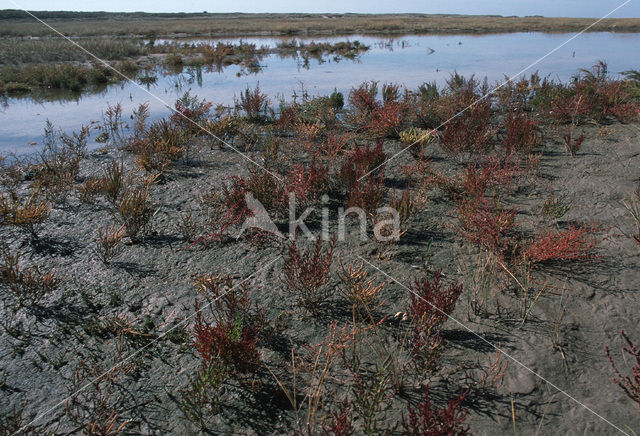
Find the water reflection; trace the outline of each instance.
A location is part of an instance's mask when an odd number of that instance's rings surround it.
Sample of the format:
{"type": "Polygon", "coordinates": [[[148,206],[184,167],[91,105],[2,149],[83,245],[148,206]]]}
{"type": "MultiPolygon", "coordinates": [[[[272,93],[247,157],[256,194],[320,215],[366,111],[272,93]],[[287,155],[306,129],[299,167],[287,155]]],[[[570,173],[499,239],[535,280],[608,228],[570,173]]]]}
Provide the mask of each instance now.
{"type": "MultiPolygon", "coordinates": [[[[126,116],[140,103],[150,102],[151,119],[157,119],[170,113],[165,104],[171,105],[186,91],[217,104],[232,105],[239,92],[256,84],[276,102],[281,98],[291,99],[293,90],[303,88],[311,95],[329,94],[335,89],[347,95],[350,88],[366,81],[395,82],[414,89],[425,82],[436,82],[441,86],[454,70],[467,77],[474,73],[480,79],[486,76],[491,84],[517,73],[570,38],[568,34],[517,33],[490,35],[441,35],[407,36],[395,39],[350,35],[349,41],[357,41],[371,48],[352,59],[343,55],[326,54],[318,57],[313,49],[300,53],[300,41],[306,45],[346,41],[346,37],[314,38],[243,38],[242,44],[254,44],[259,57],[244,58],[240,63],[216,62],[191,65],[184,64],[172,72],[161,66],[154,66],[139,73],[135,84],[125,83],[94,88],[82,94],[47,90],[35,94],[7,97],[0,111],[0,150],[22,152],[29,151],[28,142],[39,141],[46,118],[68,133],[93,120],[100,121],[108,104],[121,104],[126,116]],[[270,52],[278,45],[292,49],[270,52]],[[163,100],[155,100],[149,92],[163,100]]],[[[581,68],[588,67],[600,60],[607,61],[612,73],[639,68],[640,34],[591,33],[582,35],[535,66],[528,74],[538,69],[541,76],[566,81],[581,68]]],[[[181,40],[181,44],[209,44],[215,47],[218,42],[240,44],[239,38],[181,40]]],[[[164,43],[156,39],[155,44],[164,43]]]]}

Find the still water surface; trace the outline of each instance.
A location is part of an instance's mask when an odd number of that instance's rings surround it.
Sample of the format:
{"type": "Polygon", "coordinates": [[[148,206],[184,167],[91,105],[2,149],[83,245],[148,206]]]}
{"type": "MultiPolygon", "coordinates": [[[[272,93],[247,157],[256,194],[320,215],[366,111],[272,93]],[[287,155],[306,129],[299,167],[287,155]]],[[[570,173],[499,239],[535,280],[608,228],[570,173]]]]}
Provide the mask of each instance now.
{"type": "MultiPolygon", "coordinates": [[[[163,102],[170,105],[186,91],[217,104],[231,105],[242,90],[257,85],[275,101],[280,98],[290,100],[294,91],[299,95],[303,88],[312,95],[328,94],[335,89],[347,95],[350,88],[368,80],[400,83],[412,89],[425,82],[435,81],[441,85],[455,71],[466,76],[487,77],[492,84],[519,73],[569,39],[572,34],[513,33],[475,36],[469,35],[433,35],[396,37],[392,41],[386,38],[349,35],[348,40],[357,40],[371,47],[355,60],[326,58],[322,61],[269,55],[260,60],[261,70],[254,74],[239,66],[230,66],[221,71],[198,70],[186,68],[179,74],[158,74],[158,82],[148,87],[127,83],[112,85],[99,91],[75,95],[67,93],[54,93],[35,99],[28,97],[13,97],[5,99],[0,110],[0,152],[27,153],[34,150],[29,142],[39,142],[46,119],[68,133],[93,120],[100,121],[108,104],[121,104],[127,117],[139,103],[148,102],[153,119],[170,114],[163,102]]],[[[601,60],[606,61],[612,74],[631,69],[640,69],[640,34],[587,33],[580,36],[527,70],[527,74],[536,71],[555,80],[567,81],[581,68],[586,68],[601,60]]],[[[243,38],[244,42],[273,46],[283,40],[274,38],[243,38]]],[[[346,36],[327,38],[313,38],[317,42],[346,40],[346,36]]],[[[236,44],[240,39],[223,39],[236,44]]]]}

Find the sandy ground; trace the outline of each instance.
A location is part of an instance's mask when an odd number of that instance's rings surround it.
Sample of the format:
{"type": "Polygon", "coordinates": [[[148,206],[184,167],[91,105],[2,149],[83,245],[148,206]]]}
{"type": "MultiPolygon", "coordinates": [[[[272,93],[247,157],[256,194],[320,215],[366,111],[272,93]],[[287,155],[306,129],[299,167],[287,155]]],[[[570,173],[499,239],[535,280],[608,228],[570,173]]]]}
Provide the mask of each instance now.
{"type": "MultiPolygon", "coordinates": [[[[257,246],[244,238],[190,248],[176,227],[179,216],[191,210],[202,225],[207,216],[198,198],[219,188],[230,175],[246,174],[246,161],[232,151],[202,147],[189,162],[176,164],[151,194],[159,210],[153,219],[153,232],[140,243],[128,244],[115,262],[105,266],[93,252],[97,228],[112,220],[106,201],[99,197],[95,205],[82,204],[73,193],[64,206],[55,207],[37,245],[12,229],[0,228],[0,237],[21,254],[24,263],[53,268],[64,278],[63,286],[38,309],[21,309],[14,313],[5,301],[1,317],[15,336],[4,330],[0,338],[0,412],[7,417],[19,409],[25,424],[41,412],[49,412],[36,423],[38,433],[79,431],[85,424],[70,421],[64,400],[73,388],[73,374],[82,362],[105,369],[133,353],[124,373],[114,377],[116,405],[120,418],[132,420],[124,431],[133,434],[194,434],[202,431],[184,418],[175,401],[197,369],[199,360],[182,326],[162,335],[194,311],[193,275],[227,273],[249,278],[252,297],[271,319],[286,320],[271,342],[260,347],[264,367],[257,372],[252,389],[243,381],[232,381],[224,391],[220,414],[210,417],[209,430],[216,434],[281,434],[291,431],[294,411],[267,369],[284,366],[290,358],[290,344],[319,343],[330,321],[349,322],[352,314],[337,303],[321,316],[312,316],[296,306],[284,291],[281,279],[284,245],[278,242],[257,246]],[[115,316],[132,321],[139,334],[124,335],[124,339],[105,326],[115,316]]],[[[501,383],[473,390],[464,404],[469,411],[468,422],[474,434],[619,434],[614,426],[630,434],[640,431],[639,409],[614,383],[604,347],[608,344],[622,367],[620,328],[638,343],[640,337],[638,323],[640,276],[640,248],[632,239],[634,223],[621,201],[633,194],[640,178],[640,149],[638,124],[614,124],[606,127],[586,126],[587,139],[577,157],[568,156],[557,135],[550,131],[544,141],[539,177],[523,183],[520,189],[507,197],[509,205],[519,208],[518,224],[525,229],[536,225],[540,207],[551,190],[565,197],[571,208],[559,223],[597,221],[607,230],[596,261],[553,263],[535,271],[536,289],[545,289],[523,324],[520,318],[520,301],[511,289],[493,289],[488,317],[472,315],[469,305],[472,298],[468,279],[480,252],[456,236],[453,199],[436,189],[399,243],[384,256],[377,256],[376,245],[351,238],[336,245],[336,257],[348,262],[362,257],[375,266],[366,268],[377,282],[385,282],[379,316],[405,311],[409,300],[407,289],[383,275],[382,271],[408,287],[414,278],[442,268],[448,281],[465,281],[465,288],[453,316],[467,327],[448,321],[445,330],[448,346],[443,358],[445,369],[431,380],[434,401],[439,405],[463,386],[458,373],[446,378],[443,374],[464,362],[487,362],[496,355],[493,347],[473,334],[477,333],[513,358],[501,383]],[[433,242],[426,257],[429,239],[433,242]]],[[[399,432],[404,403],[419,398],[418,383],[409,380],[400,401],[389,402],[382,419],[391,434],[399,432]]],[[[121,152],[115,150],[90,154],[82,163],[81,177],[96,174],[121,152]]],[[[412,161],[407,152],[388,168],[387,183],[391,187],[400,177],[400,166],[412,161]]],[[[445,173],[461,167],[434,149],[434,165],[445,173]]],[[[91,386],[78,397],[87,404],[98,397],[91,386]]],[[[391,141],[384,144],[388,154],[401,149],[401,144],[391,141]]],[[[333,275],[328,286],[340,285],[333,275]]]]}

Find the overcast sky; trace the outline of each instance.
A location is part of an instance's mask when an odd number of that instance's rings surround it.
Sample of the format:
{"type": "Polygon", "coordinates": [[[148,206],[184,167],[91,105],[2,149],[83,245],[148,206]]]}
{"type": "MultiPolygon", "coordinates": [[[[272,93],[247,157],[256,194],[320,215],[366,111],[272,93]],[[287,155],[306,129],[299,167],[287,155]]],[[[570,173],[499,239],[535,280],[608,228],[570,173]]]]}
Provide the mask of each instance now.
{"type": "MultiPolygon", "coordinates": [[[[624,0],[433,0],[411,1],[376,0],[322,0],[318,1],[290,0],[227,0],[223,1],[189,0],[176,1],[162,0],[109,0],[87,0],[80,2],[76,0],[0,0],[0,9],[56,10],[101,11],[188,12],[299,12],[319,13],[328,12],[342,13],[347,12],[370,13],[440,13],[517,15],[521,16],[532,15],[586,17],[601,17],[626,1],[624,0]]],[[[613,17],[640,17],[640,0],[632,0],[613,15],[613,17]]]]}

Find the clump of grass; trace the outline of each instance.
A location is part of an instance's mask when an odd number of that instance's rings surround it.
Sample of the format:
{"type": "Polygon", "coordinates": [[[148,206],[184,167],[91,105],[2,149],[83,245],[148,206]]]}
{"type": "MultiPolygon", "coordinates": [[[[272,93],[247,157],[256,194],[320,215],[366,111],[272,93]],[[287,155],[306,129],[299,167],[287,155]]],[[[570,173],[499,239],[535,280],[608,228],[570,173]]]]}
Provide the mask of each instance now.
{"type": "Polygon", "coordinates": [[[125,145],[125,138],[124,127],[125,125],[122,119],[122,114],[123,112],[121,103],[114,104],[116,105],[107,104],[107,109],[102,113],[103,121],[102,126],[100,126],[103,133],[100,137],[102,142],[108,142],[115,147],[125,145]]]}
{"type": "Polygon", "coordinates": [[[352,264],[345,266],[341,263],[341,272],[339,272],[339,276],[344,285],[344,295],[351,304],[354,309],[361,308],[369,312],[375,305],[376,299],[386,284],[374,285],[374,281],[368,278],[368,272],[364,267],[364,261],[362,261],[359,266],[352,264]]]}
{"type": "Polygon", "coordinates": [[[283,281],[288,292],[296,299],[298,304],[312,312],[316,312],[325,303],[333,291],[325,286],[328,280],[328,275],[332,260],[335,241],[331,241],[327,249],[323,249],[322,239],[318,238],[313,248],[300,250],[294,241],[289,247],[289,252],[283,267],[283,281]]]}
{"type": "Polygon", "coordinates": [[[124,381],[127,375],[135,371],[136,362],[123,363],[115,367],[107,368],[94,362],[86,362],[81,360],[73,371],[68,388],[68,392],[76,392],[78,395],[70,395],[65,404],[65,410],[68,418],[89,435],[95,434],[104,435],[116,435],[121,433],[130,421],[122,416],[123,412],[118,412],[122,398],[119,394],[118,385],[124,381]],[[81,389],[84,385],[85,389],[81,389]]]}
{"type": "Polygon", "coordinates": [[[13,94],[24,94],[28,93],[32,91],[32,86],[22,83],[10,82],[6,82],[8,83],[2,85],[3,96],[5,93],[10,95],[13,94]]]}
{"type": "Polygon", "coordinates": [[[538,72],[530,74],[529,79],[523,76],[519,81],[506,80],[500,88],[496,90],[495,94],[500,110],[507,113],[522,113],[531,112],[537,109],[543,104],[553,95],[555,85],[547,78],[541,78],[538,72]]]}
{"type": "Polygon", "coordinates": [[[130,142],[134,142],[140,140],[147,135],[147,122],[150,115],[149,110],[149,103],[141,103],[137,108],[133,110],[132,117],[132,135],[123,143],[125,150],[130,142]]]}
{"type": "Polygon", "coordinates": [[[95,203],[95,197],[102,192],[103,183],[102,178],[98,177],[88,177],[85,181],[76,187],[76,190],[79,196],[80,201],[87,204],[91,204],[95,203]]]}
{"type": "Polygon", "coordinates": [[[23,268],[20,264],[18,253],[11,254],[7,247],[2,247],[0,263],[0,278],[3,286],[9,290],[20,307],[29,307],[39,305],[43,299],[54,291],[61,285],[62,281],[60,277],[53,270],[44,272],[37,266],[23,268]]]}
{"type": "Polygon", "coordinates": [[[139,167],[150,173],[161,173],[172,163],[182,157],[185,152],[187,143],[191,136],[181,127],[170,121],[165,120],[161,120],[151,124],[148,129],[145,136],[133,141],[128,144],[128,149],[136,155],[136,162],[139,167]]]}
{"type": "Polygon", "coordinates": [[[110,203],[116,204],[127,187],[127,183],[123,161],[119,164],[113,160],[106,168],[103,176],[100,180],[100,190],[110,203]]]}
{"type": "Polygon", "coordinates": [[[165,61],[165,65],[166,65],[175,69],[176,69],[180,68],[184,66],[184,60],[181,54],[177,53],[171,53],[166,57],[165,61]]]}
{"type": "Polygon", "coordinates": [[[124,192],[122,196],[118,201],[116,207],[117,217],[120,222],[125,228],[125,233],[131,240],[136,241],[140,235],[148,233],[151,219],[154,213],[150,200],[150,190],[149,185],[145,185],[133,187],[124,192]]]}
{"type": "Polygon", "coordinates": [[[329,101],[331,105],[334,109],[339,111],[343,109],[344,105],[344,97],[342,93],[334,90],[335,91],[331,93],[329,97],[329,101]]]}
{"type": "Polygon", "coordinates": [[[125,234],[125,227],[121,226],[117,228],[114,226],[107,225],[103,228],[98,228],[98,237],[96,241],[95,250],[103,263],[107,264],[115,257],[122,253],[123,249],[122,240],[125,234]]]}
{"type": "Polygon", "coordinates": [[[48,199],[55,202],[64,202],[74,180],[78,172],[80,163],[86,154],[89,135],[89,127],[83,125],[80,132],[74,132],[70,135],[60,132],[47,120],[44,135],[43,147],[39,154],[39,168],[34,183],[37,189],[43,192],[48,199]]]}
{"type": "Polygon", "coordinates": [[[384,83],[381,89],[382,100],[384,105],[391,103],[395,103],[399,101],[401,94],[401,85],[393,83],[384,83]]]}
{"type": "Polygon", "coordinates": [[[417,98],[413,105],[416,106],[415,113],[417,121],[419,126],[430,129],[435,129],[441,124],[442,120],[437,110],[440,100],[441,94],[439,88],[435,82],[430,83],[426,82],[418,87],[417,94],[417,98]]]}
{"type": "Polygon", "coordinates": [[[567,202],[567,195],[563,195],[558,197],[553,193],[550,193],[542,206],[540,211],[541,215],[548,218],[552,220],[557,220],[563,217],[570,210],[570,206],[567,202]]]}
{"type": "Polygon", "coordinates": [[[28,197],[24,198],[8,195],[0,194],[0,225],[9,225],[18,227],[28,233],[33,239],[37,239],[40,229],[49,216],[51,211],[50,203],[45,200],[41,200],[39,194],[34,191],[28,197]]]}
{"type": "Polygon", "coordinates": [[[201,129],[198,125],[204,124],[208,118],[212,103],[204,100],[200,100],[195,96],[191,96],[190,92],[187,92],[177,100],[175,104],[175,108],[176,112],[171,116],[171,121],[176,125],[182,128],[183,130],[192,134],[200,133],[201,129]]]}
{"type": "MultiPolygon", "coordinates": [[[[1,45],[0,64],[16,64],[81,61],[89,61],[94,59],[84,51],[79,50],[67,41],[61,38],[2,38],[1,45]]],[[[83,38],[81,44],[89,52],[94,54],[101,59],[114,60],[145,54],[148,50],[139,40],[131,39],[102,37],[100,38],[83,38]]]]}
{"type": "Polygon", "coordinates": [[[219,361],[215,361],[209,364],[201,366],[195,376],[189,380],[188,386],[180,391],[177,406],[186,418],[197,423],[204,428],[208,418],[218,413],[222,402],[221,396],[223,392],[223,385],[228,380],[229,374],[229,369],[225,364],[219,361]]]}
{"type": "Polygon", "coordinates": [[[200,227],[196,221],[192,211],[181,214],[178,220],[176,225],[177,229],[180,233],[186,242],[193,242],[200,231],[200,227]]]}
{"type": "Polygon", "coordinates": [[[431,143],[436,139],[436,135],[429,131],[414,127],[403,130],[399,133],[399,140],[407,146],[412,146],[409,150],[414,157],[415,158],[422,158],[424,155],[424,149],[427,144],[431,143]]]}
{"type": "Polygon", "coordinates": [[[239,125],[237,118],[228,113],[217,113],[214,117],[208,120],[203,124],[206,130],[216,137],[214,139],[210,144],[213,149],[214,144],[220,148],[224,148],[224,141],[233,144],[234,140],[238,133],[239,125]]]}

